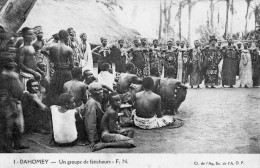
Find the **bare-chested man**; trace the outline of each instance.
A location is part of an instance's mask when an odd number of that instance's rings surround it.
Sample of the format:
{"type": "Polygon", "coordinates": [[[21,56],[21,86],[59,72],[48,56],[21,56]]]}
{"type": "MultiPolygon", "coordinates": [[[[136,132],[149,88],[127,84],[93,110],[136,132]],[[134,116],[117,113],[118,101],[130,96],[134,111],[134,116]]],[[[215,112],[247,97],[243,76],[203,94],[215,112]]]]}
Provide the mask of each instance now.
{"type": "Polygon", "coordinates": [[[168,67],[167,72],[166,70],[167,76],[166,78],[161,80],[159,88],[159,93],[162,99],[162,111],[165,113],[174,114],[178,112],[178,109],[183,101],[185,100],[187,92],[187,87],[178,80],[174,79],[175,70],[174,67],[168,67]],[[177,93],[176,91],[177,89],[177,93]]]}
{"type": "Polygon", "coordinates": [[[134,119],[134,124],[138,127],[144,129],[152,129],[166,126],[170,124],[175,120],[169,116],[163,116],[163,114],[161,110],[161,97],[158,95],[152,92],[154,85],[153,79],[150,77],[145,77],[143,80],[142,85],[144,89],[144,91],[136,93],[135,106],[136,111],[133,111],[134,119]]]}
{"type": "Polygon", "coordinates": [[[50,51],[50,61],[54,63],[54,67],[55,71],[52,78],[50,82],[50,91],[49,95],[50,105],[57,104],[57,101],[60,94],[63,93],[63,87],[64,83],[72,79],[71,72],[73,65],[72,50],[69,46],[65,45],[68,40],[68,32],[65,30],[60,30],[59,33],[60,40],[59,43],[52,43],[45,49],[50,51]]]}
{"type": "Polygon", "coordinates": [[[160,74],[158,70],[158,67],[152,67],[150,70],[150,75],[154,82],[154,88],[151,90],[155,93],[158,94],[158,88],[160,83],[160,79],[161,79],[159,76],[160,74]]]}
{"type": "Polygon", "coordinates": [[[119,94],[115,92],[109,94],[109,101],[111,105],[106,111],[103,116],[101,122],[101,131],[102,129],[101,139],[103,143],[98,143],[94,146],[93,151],[98,150],[105,148],[126,148],[135,147],[134,142],[131,138],[132,138],[134,133],[133,129],[129,128],[121,128],[118,124],[118,113],[120,109],[121,104],[121,100],[119,94]]]}
{"type": "Polygon", "coordinates": [[[20,49],[19,47],[19,64],[21,71],[20,75],[21,74],[23,85],[24,83],[24,88],[26,88],[26,83],[29,79],[34,78],[37,80],[40,80],[41,76],[41,75],[38,71],[37,65],[37,61],[35,55],[35,50],[31,43],[32,43],[33,37],[34,37],[34,33],[32,29],[27,27],[26,27],[22,29],[22,34],[24,41],[24,47],[23,45],[20,49]]]}
{"type": "Polygon", "coordinates": [[[139,78],[134,74],[135,70],[135,67],[133,63],[128,63],[126,66],[126,73],[121,73],[118,80],[117,87],[117,92],[120,94],[122,102],[128,102],[132,100],[135,93],[139,91],[140,89],[141,88],[137,85],[134,88],[134,89],[132,88],[132,84],[140,84],[142,80],[139,78]],[[133,92],[132,89],[134,90],[133,92]]]}
{"type": "Polygon", "coordinates": [[[120,95],[121,94],[128,92],[130,88],[131,84],[140,84],[142,80],[141,79],[137,77],[138,76],[134,74],[135,72],[135,67],[133,63],[128,63],[126,66],[126,73],[121,73],[119,77],[119,79],[117,85],[117,91],[120,95]]]}
{"type": "Polygon", "coordinates": [[[72,95],[74,98],[76,105],[76,107],[78,107],[82,105],[82,101],[85,105],[87,99],[86,90],[87,85],[83,82],[80,81],[82,75],[81,70],[82,69],[78,67],[74,67],[71,72],[72,74],[72,80],[69,81],[64,84],[64,93],[68,93],[72,95]]]}
{"type": "Polygon", "coordinates": [[[24,122],[22,109],[21,104],[21,98],[23,91],[23,86],[20,80],[18,74],[14,70],[16,64],[14,60],[15,55],[7,52],[2,52],[0,56],[0,87],[1,85],[0,92],[0,135],[1,133],[0,140],[0,152],[12,152],[11,148],[18,150],[19,149],[26,149],[29,147],[21,145],[21,136],[24,130],[24,122]]]}

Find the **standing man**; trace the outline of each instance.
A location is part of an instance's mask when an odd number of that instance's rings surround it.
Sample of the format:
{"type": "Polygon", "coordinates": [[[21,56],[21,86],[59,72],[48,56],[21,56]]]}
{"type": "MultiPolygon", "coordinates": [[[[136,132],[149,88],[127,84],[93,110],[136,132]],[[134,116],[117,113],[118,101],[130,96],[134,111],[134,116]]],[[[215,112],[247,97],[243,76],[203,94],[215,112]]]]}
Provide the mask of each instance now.
{"type": "Polygon", "coordinates": [[[232,45],[232,39],[228,39],[227,42],[228,42],[228,46],[224,47],[223,52],[222,50],[223,55],[223,59],[222,74],[222,86],[227,85],[231,87],[229,88],[233,88],[233,84],[234,86],[236,83],[236,78],[237,62],[238,58],[236,52],[236,51],[232,45]]]}
{"type": "Polygon", "coordinates": [[[129,57],[128,56],[127,49],[125,47],[125,43],[124,39],[120,39],[119,41],[118,39],[118,44],[117,46],[113,45],[111,49],[111,55],[113,63],[115,63],[115,68],[116,76],[118,76],[118,74],[125,72],[125,69],[126,63],[131,61],[129,57]]]}
{"type": "Polygon", "coordinates": [[[22,34],[24,41],[24,46],[20,47],[19,50],[19,64],[21,71],[20,73],[25,90],[26,88],[26,83],[29,79],[34,78],[37,80],[40,80],[41,76],[41,75],[38,71],[37,65],[37,61],[35,55],[35,50],[33,46],[32,45],[34,34],[33,30],[30,28],[26,27],[22,29],[22,34]]]}
{"type": "Polygon", "coordinates": [[[142,55],[145,61],[145,65],[143,66],[145,66],[143,70],[143,75],[145,76],[149,76],[150,72],[150,51],[147,40],[146,38],[142,38],[141,41],[141,45],[140,49],[142,53],[142,55]]]}
{"type": "Polygon", "coordinates": [[[59,43],[52,43],[45,49],[50,51],[50,61],[54,63],[54,67],[55,71],[52,78],[50,82],[50,87],[49,100],[51,104],[49,105],[57,104],[57,101],[61,93],[63,93],[63,87],[64,83],[72,79],[71,72],[71,70],[73,66],[73,53],[72,49],[68,46],[66,44],[68,40],[68,32],[65,30],[60,30],[59,33],[60,40],[59,43]]]}
{"type": "Polygon", "coordinates": [[[92,53],[96,53],[94,54],[98,55],[98,61],[97,59],[98,67],[98,74],[101,70],[101,66],[103,63],[107,63],[111,64],[111,59],[110,54],[111,56],[110,52],[111,54],[110,48],[108,46],[107,38],[101,38],[101,45],[98,46],[92,50],[92,53]]]}
{"type": "Polygon", "coordinates": [[[26,149],[30,148],[21,144],[21,137],[24,130],[24,121],[21,103],[21,99],[23,91],[23,85],[19,79],[18,74],[14,70],[16,65],[15,60],[15,55],[7,52],[2,52],[0,56],[0,87],[1,85],[0,92],[0,134],[1,132],[0,141],[0,150],[6,152],[12,152],[12,148],[16,150],[22,149],[26,149]]]}
{"type": "Polygon", "coordinates": [[[205,48],[203,52],[204,52],[205,58],[204,62],[206,65],[205,72],[206,70],[205,77],[205,82],[206,88],[210,86],[212,87],[210,88],[215,88],[216,85],[218,85],[218,65],[220,61],[222,58],[222,54],[219,48],[219,47],[216,46],[217,38],[216,40],[215,36],[210,36],[210,40],[209,41],[210,45],[205,48]]]}
{"type": "Polygon", "coordinates": [[[80,59],[80,65],[78,66],[82,67],[83,71],[86,69],[93,71],[93,59],[91,49],[91,47],[88,41],[87,42],[87,37],[86,33],[82,33],[80,36],[81,40],[80,48],[83,56],[83,59],[80,59]]]}
{"type": "Polygon", "coordinates": [[[201,72],[203,55],[202,54],[201,49],[199,47],[199,41],[197,40],[194,41],[194,46],[195,46],[192,50],[191,48],[190,57],[190,62],[192,66],[191,66],[190,83],[192,89],[193,87],[193,86],[197,85],[197,88],[200,88],[199,83],[200,85],[202,81],[201,77],[202,78],[201,72]]]}
{"type": "MultiPolygon", "coordinates": [[[[173,66],[177,71],[177,56],[178,48],[175,48],[173,45],[173,43],[170,39],[167,43],[167,46],[166,51],[165,49],[163,54],[166,56],[163,56],[165,60],[164,63],[164,78],[166,75],[166,69],[171,66],[173,66]]],[[[176,72],[175,77],[177,77],[177,73],[176,72]]]]}
{"type": "Polygon", "coordinates": [[[82,53],[79,44],[80,46],[78,39],[77,41],[76,33],[73,28],[68,28],[67,31],[69,35],[68,42],[67,41],[68,46],[72,48],[73,54],[74,66],[79,66],[81,58],[82,59],[83,59],[83,55],[82,53]]]}
{"type": "Polygon", "coordinates": [[[184,48],[185,43],[183,40],[180,44],[180,47],[178,51],[178,55],[177,62],[178,66],[177,73],[177,79],[181,81],[181,82],[185,84],[186,83],[188,78],[187,71],[188,55],[188,50],[184,48]]]}
{"type": "Polygon", "coordinates": [[[140,43],[138,39],[135,39],[134,42],[134,47],[132,48],[128,51],[130,56],[131,58],[132,56],[132,62],[136,68],[136,75],[139,77],[143,77],[143,71],[145,67],[145,60],[142,54],[142,52],[140,48],[140,43]]]}
{"type": "Polygon", "coordinates": [[[161,52],[161,48],[157,45],[159,45],[158,42],[158,40],[156,39],[154,40],[153,41],[153,45],[150,49],[151,51],[151,58],[150,62],[151,62],[150,66],[153,67],[157,67],[160,74],[162,74],[163,67],[164,61],[164,57],[163,59],[161,52]]]}

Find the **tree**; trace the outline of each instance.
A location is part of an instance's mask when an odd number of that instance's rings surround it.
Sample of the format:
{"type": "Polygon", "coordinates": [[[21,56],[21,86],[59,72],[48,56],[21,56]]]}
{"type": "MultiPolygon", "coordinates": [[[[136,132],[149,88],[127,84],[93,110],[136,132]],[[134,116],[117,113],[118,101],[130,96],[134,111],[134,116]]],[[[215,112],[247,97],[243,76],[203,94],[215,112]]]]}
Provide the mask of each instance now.
{"type": "Polygon", "coordinates": [[[18,30],[25,21],[27,17],[37,0],[8,0],[0,12],[0,26],[3,27],[3,28],[5,32],[5,39],[2,39],[0,46],[0,49],[3,49],[10,39],[18,30]]]}
{"type": "Polygon", "coordinates": [[[229,12],[230,2],[229,4],[230,0],[226,0],[226,18],[225,27],[225,31],[223,37],[226,38],[227,38],[228,30],[228,26],[229,16],[229,12]]]}
{"type": "Polygon", "coordinates": [[[234,0],[231,0],[230,10],[232,15],[231,16],[231,21],[230,30],[230,34],[233,34],[233,17],[235,12],[234,7],[234,0]]]}
{"type": "Polygon", "coordinates": [[[214,20],[213,19],[214,15],[214,11],[215,7],[213,1],[214,3],[214,0],[210,0],[210,23],[211,29],[213,32],[214,26],[214,20]]]}
{"type": "Polygon", "coordinates": [[[160,15],[159,28],[159,39],[161,39],[162,35],[161,37],[162,29],[162,12],[163,14],[162,5],[162,0],[160,0],[160,15]]]}
{"type": "Polygon", "coordinates": [[[245,35],[247,33],[247,29],[248,17],[249,10],[250,4],[252,1],[253,0],[245,0],[247,4],[247,8],[245,18],[245,23],[246,21],[245,28],[245,35]]]}
{"type": "Polygon", "coordinates": [[[194,1],[190,0],[185,1],[187,2],[188,8],[188,41],[190,44],[190,37],[191,23],[191,14],[193,6],[198,2],[203,1],[205,0],[192,0],[194,1]]]}
{"type": "Polygon", "coordinates": [[[182,24],[181,26],[182,14],[182,9],[184,8],[186,1],[186,0],[179,2],[178,7],[178,11],[175,17],[176,21],[177,19],[179,23],[178,22],[179,28],[179,40],[181,40],[182,36],[181,32],[182,30],[182,26],[181,28],[182,24]]]}
{"type": "Polygon", "coordinates": [[[0,12],[1,10],[4,6],[8,0],[0,0],[0,12]]]}
{"type": "Polygon", "coordinates": [[[260,21],[260,4],[257,5],[256,3],[255,6],[250,8],[254,9],[250,12],[249,17],[250,19],[252,15],[254,15],[255,21],[255,33],[254,31],[255,35],[255,39],[256,39],[256,35],[257,24],[258,22],[258,29],[260,25],[259,23],[260,21]]]}

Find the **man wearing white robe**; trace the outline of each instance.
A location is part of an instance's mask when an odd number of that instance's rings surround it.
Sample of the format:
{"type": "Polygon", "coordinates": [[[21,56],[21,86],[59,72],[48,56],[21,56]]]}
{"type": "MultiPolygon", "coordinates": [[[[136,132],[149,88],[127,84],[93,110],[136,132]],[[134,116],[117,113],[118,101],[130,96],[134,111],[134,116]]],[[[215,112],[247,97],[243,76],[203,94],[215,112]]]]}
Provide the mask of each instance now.
{"type": "Polygon", "coordinates": [[[81,40],[80,48],[83,54],[83,56],[84,58],[80,60],[80,65],[78,66],[82,67],[83,71],[89,69],[87,70],[93,71],[93,59],[91,51],[91,47],[89,43],[87,41],[87,37],[86,33],[82,33],[80,36],[81,40]]]}

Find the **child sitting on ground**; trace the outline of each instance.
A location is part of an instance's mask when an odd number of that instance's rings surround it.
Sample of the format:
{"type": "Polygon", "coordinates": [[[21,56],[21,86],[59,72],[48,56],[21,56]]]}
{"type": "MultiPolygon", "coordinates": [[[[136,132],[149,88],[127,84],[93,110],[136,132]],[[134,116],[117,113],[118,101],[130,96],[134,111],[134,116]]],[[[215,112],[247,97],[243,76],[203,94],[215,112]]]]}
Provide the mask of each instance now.
{"type": "Polygon", "coordinates": [[[52,118],[53,126],[53,137],[56,145],[61,146],[71,146],[76,144],[77,139],[76,118],[76,117],[80,117],[80,114],[76,108],[76,103],[75,105],[74,97],[68,93],[64,93],[59,96],[59,97],[58,101],[60,106],[54,105],[50,107],[51,109],[52,118]]]}
{"type": "Polygon", "coordinates": [[[118,113],[120,109],[121,104],[121,100],[119,94],[115,92],[109,94],[109,102],[111,106],[107,109],[102,118],[101,123],[102,134],[101,135],[101,139],[103,143],[96,143],[92,150],[93,151],[99,150],[105,148],[128,148],[135,147],[134,142],[131,138],[133,137],[134,133],[134,131],[130,128],[125,128],[123,129],[117,124],[118,120],[118,113]]]}

